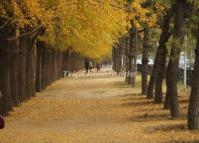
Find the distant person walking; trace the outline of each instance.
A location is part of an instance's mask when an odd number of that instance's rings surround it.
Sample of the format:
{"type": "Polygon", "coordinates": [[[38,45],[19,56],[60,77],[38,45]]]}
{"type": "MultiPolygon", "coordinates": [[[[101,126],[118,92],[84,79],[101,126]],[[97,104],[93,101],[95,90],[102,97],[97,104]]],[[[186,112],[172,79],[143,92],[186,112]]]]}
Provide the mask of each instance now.
{"type": "Polygon", "coordinates": [[[89,67],[91,73],[93,67],[93,63],[90,59],[89,63],[89,67]]]}
{"type": "MultiPolygon", "coordinates": [[[[3,129],[5,127],[5,123],[3,118],[4,117],[0,115],[0,129],[3,129]]],[[[3,97],[3,95],[1,91],[0,92],[0,101],[3,97]]]]}
{"type": "Polygon", "coordinates": [[[88,73],[89,69],[89,61],[87,60],[85,60],[85,65],[86,73],[88,73]]]}
{"type": "Polygon", "coordinates": [[[97,72],[99,72],[101,68],[101,65],[98,63],[96,64],[97,72]]]}

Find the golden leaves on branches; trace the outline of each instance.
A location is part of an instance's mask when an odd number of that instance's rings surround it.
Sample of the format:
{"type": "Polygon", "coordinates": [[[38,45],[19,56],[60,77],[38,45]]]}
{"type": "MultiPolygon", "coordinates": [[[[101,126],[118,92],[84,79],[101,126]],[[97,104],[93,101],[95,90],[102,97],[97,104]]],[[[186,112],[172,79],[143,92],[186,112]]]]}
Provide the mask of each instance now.
{"type": "MultiPolygon", "coordinates": [[[[72,47],[73,50],[82,54],[82,55],[96,59],[98,59],[110,53],[113,45],[121,35],[123,35],[126,31],[127,20],[127,16],[125,12],[112,6],[114,3],[108,0],[104,1],[90,0],[86,1],[84,0],[81,0],[71,3],[63,1],[58,6],[58,14],[57,14],[60,19],[59,23],[61,29],[58,37],[63,39],[61,43],[65,43],[60,46],[72,47]]],[[[60,47],[63,48],[65,47],[60,47]]]]}
{"type": "MultiPolygon", "coordinates": [[[[33,29],[42,25],[46,27],[44,36],[39,36],[39,39],[44,41],[53,47],[57,48],[61,50],[65,50],[69,48],[83,55],[97,60],[102,58],[110,54],[113,46],[118,40],[118,39],[128,31],[130,27],[130,20],[134,22],[137,28],[141,28],[145,23],[150,27],[156,24],[156,19],[157,15],[153,14],[151,10],[147,8],[143,8],[142,4],[145,0],[134,0],[130,6],[131,12],[129,13],[126,7],[127,5],[126,0],[30,0],[11,0],[11,4],[13,8],[14,17],[16,17],[18,21],[17,25],[19,29],[33,28],[33,29]]],[[[4,9],[2,4],[0,2],[0,16],[6,16],[6,12],[4,9]]]]}
{"type": "Polygon", "coordinates": [[[131,9],[132,9],[130,14],[129,15],[130,18],[133,22],[136,28],[141,29],[144,27],[142,26],[146,26],[150,28],[150,27],[154,27],[156,25],[157,21],[157,14],[152,10],[150,4],[149,6],[145,6],[144,8],[143,3],[148,2],[145,0],[134,0],[131,4],[131,9]]]}

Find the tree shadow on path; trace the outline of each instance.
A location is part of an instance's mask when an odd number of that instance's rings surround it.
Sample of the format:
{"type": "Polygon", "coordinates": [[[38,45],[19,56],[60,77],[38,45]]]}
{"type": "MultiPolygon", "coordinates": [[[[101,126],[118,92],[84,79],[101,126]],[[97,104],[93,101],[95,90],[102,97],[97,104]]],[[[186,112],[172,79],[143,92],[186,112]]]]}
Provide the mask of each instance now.
{"type": "Polygon", "coordinates": [[[199,140],[194,140],[196,141],[173,141],[163,142],[166,143],[199,143],[199,140]]]}
{"type": "Polygon", "coordinates": [[[178,131],[186,131],[187,129],[186,124],[180,123],[176,124],[172,124],[166,125],[165,124],[156,126],[151,126],[146,128],[145,131],[148,133],[154,132],[153,133],[161,131],[161,132],[165,132],[178,131]]]}

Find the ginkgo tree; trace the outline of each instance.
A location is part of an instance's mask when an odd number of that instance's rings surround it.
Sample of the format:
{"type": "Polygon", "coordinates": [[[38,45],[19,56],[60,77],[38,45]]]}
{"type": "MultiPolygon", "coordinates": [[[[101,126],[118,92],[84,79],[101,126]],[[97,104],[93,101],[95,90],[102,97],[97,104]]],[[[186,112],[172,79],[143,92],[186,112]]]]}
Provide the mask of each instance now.
{"type": "MultiPolygon", "coordinates": [[[[53,47],[58,48],[63,50],[69,47],[75,51],[83,55],[88,57],[97,59],[106,55],[109,54],[114,44],[117,43],[119,37],[125,34],[131,26],[130,25],[130,20],[134,21],[137,28],[141,28],[140,24],[144,21],[150,26],[154,25],[156,17],[154,14],[150,14],[150,11],[147,9],[142,7],[143,0],[136,0],[131,3],[130,7],[127,7],[127,2],[123,0],[114,1],[110,0],[99,1],[97,0],[75,0],[71,1],[61,0],[54,0],[56,1],[48,0],[41,1],[37,0],[29,1],[25,0],[19,1],[12,0],[10,3],[13,8],[13,17],[16,17],[17,21],[17,25],[20,30],[25,29],[36,29],[41,26],[45,27],[45,34],[39,37],[40,39],[45,41],[52,45],[53,47]]],[[[2,10],[2,15],[5,15],[6,12],[2,10]]]]}
{"type": "Polygon", "coordinates": [[[62,41],[58,44],[63,49],[69,47],[73,50],[83,55],[84,56],[89,57],[94,59],[98,59],[110,53],[113,45],[121,35],[123,35],[126,31],[128,22],[126,13],[121,9],[119,9],[113,6],[113,2],[105,1],[106,2],[94,1],[80,1],[71,3],[63,1],[58,5],[58,11],[56,11],[56,15],[58,16],[60,20],[59,22],[60,26],[59,41],[62,41]]]}
{"type": "Polygon", "coordinates": [[[77,53],[85,57],[91,58],[95,60],[100,60],[105,56],[110,54],[113,46],[117,42],[119,37],[125,34],[130,26],[125,8],[125,1],[113,1],[107,0],[103,1],[91,0],[88,1],[84,0],[71,1],[61,0],[31,0],[33,1],[25,0],[2,0],[0,3],[1,10],[0,11],[0,37],[1,43],[3,43],[0,47],[3,53],[0,57],[1,64],[0,65],[5,67],[0,69],[1,76],[0,89],[5,96],[1,101],[0,113],[5,114],[15,105],[27,98],[34,96],[35,92],[35,81],[37,87],[38,83],[43,89],[53,81],[60,77],[62,69],[61,68],[61,60],[63,56],[61,52],[67,51],[69,50],[77,53]]]}
{"type": "MultiPolygon", "coordinates": [[[[157,15],[158,17],[157,11],[154,11],[153,7],[157,6],[156,5],[156,3],[153,4],[152,2],[144,0],[135,0],[133,1],[129,1],[128,15],[131,22],[130,39],[130,52],[136,53],[135,47],[133,51],[132,48],[134,44],[131,41],[135,41],[136,34],[139,30],[141,32],[140,35],[143,39],[143,44],[142,55],[142,94],[146,94],[147,90],[147,73],[148,57],[148,53],[150,45],[149,46],[150,38],[150,29],[153,28],[157,27],[157,15]]],[[[130,62],[129,69],[131,73],[132,71],[132,64],[131,66],[132,57],[134,57],[135,59],[136,55],[132,56],[132,54],[130,54],[129,59],[129,64],[130,62]]],[[[133,80],[130,80],[134,82],[131,83],[135,83],[133,80]]]]}

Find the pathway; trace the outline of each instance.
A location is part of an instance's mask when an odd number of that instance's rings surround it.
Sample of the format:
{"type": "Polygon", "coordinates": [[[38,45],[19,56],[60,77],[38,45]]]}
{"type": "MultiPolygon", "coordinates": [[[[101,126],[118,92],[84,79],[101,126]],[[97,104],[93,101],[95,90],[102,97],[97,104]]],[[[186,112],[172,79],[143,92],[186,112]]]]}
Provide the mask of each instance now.
{"type": "MultiPolygon", "coordinates": [[[[6,117],[6,128],[0,132],[0,143],[154,143],[158,142],[167,143],[186,141],[190,143],[198,137],[198,133],[187,132],[185,124],[186,122],[184,118],[175,121],[169,119],[169,112],[162,110],[162,105],[155,105],[144,97],[138,94],[140,90],[138,83],[137,87],[133,88],[123,84],[123,78],[119,77],[101,78],[73,78],[71,77],[62,79],[54,83],[41,93],[37,93],[37,96],[17,107],[11,112],[10,116],[6,117]]],[[[185,103],[182,108],[186,108],[187,104],[185,103]]]]}

